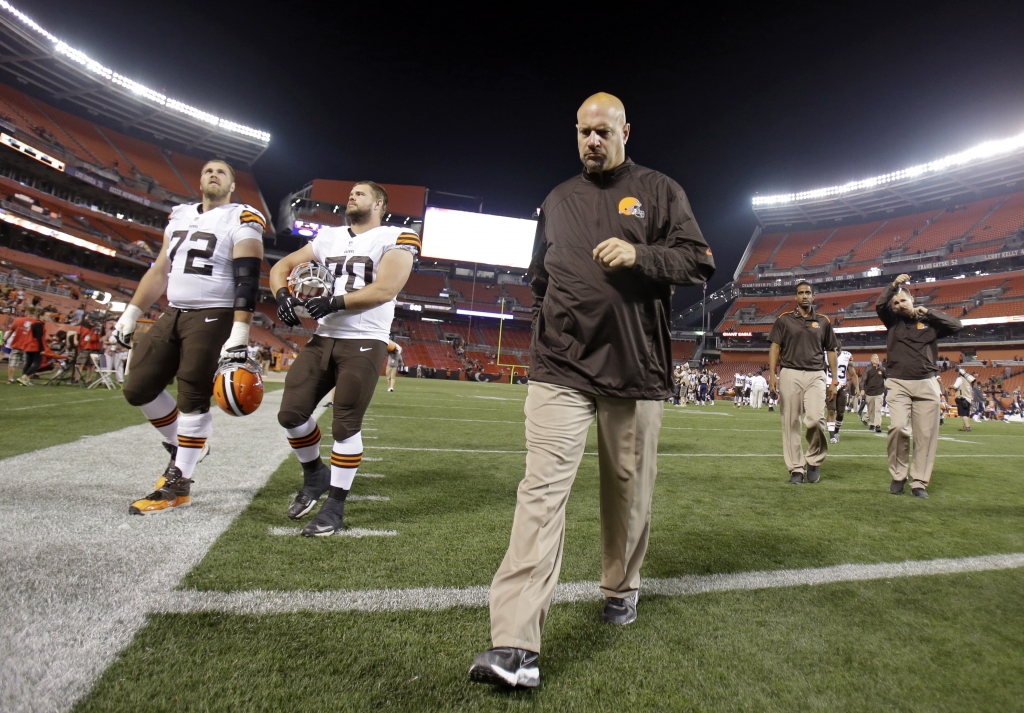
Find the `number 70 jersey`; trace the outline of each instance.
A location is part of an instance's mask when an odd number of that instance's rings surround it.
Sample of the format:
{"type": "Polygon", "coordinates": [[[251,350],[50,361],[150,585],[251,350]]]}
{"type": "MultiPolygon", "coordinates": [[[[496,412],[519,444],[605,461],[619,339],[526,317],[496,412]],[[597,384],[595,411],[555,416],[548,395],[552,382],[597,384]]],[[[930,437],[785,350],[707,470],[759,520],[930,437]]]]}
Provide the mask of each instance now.
{"type": "MultiPolygon", "coordinates": [[[[310,245],[317,260],[326,266],[334,276],[334,295],[343,295],[359,290],[375,281],[381,261],[387,252],[396,249],[409,251],[415,256],[420,251],[420,238],[416,233],[406,228],[390,226],[380,226],[356,235],[347,227],[322,228],[310,245]]],[[[331,314],[319,321],[316,334],[324,337],[342,339],[373,339],[385,342],[389,341],[395,306],[395,299],[372,309],[359,311],[342,311],[331,314]]]]}
{"type": "Polygon", "coordinates": [[[164,233],[170,270],[168,277],[167,298],[171,306],[180,309],[232,308],[235,298],[235,285],[233,263],[234,246],[243,240],[252,239],[261,240],[266,224],[262,214],[247,205],[230,203],[202,212],[202,204],[185,204],[174,207],[164,233]]]}

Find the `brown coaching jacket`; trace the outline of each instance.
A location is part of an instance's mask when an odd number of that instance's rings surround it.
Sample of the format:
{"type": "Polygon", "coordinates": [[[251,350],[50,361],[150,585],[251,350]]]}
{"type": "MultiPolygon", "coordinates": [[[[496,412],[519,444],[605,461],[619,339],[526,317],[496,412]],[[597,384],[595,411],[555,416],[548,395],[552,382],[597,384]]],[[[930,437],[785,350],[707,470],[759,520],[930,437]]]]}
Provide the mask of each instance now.
{"type": "Polygon", "coordinates": [[[585,172],[557,186],[542,204],[531,265],[534,320],[530,380],[569,387],[589,394],[643,400],[667,399],[673,392],[670,322],[672,285],[695,285],[707,281],[715,271],[713,256],[698,227],[683,189],[669,177],[628,160],[614,169],[594,176],[585,172]],[[611,236],[625,240],[636,246],[636,263],[631,269],[606,270],[592,258],[593,249],[611,236]]]}

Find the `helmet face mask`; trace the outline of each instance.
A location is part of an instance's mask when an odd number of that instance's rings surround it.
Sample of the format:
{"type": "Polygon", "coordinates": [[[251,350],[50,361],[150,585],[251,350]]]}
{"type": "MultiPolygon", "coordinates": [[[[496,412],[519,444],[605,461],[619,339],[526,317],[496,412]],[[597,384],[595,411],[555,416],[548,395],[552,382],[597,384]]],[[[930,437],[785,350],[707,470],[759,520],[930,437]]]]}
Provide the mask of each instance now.
{"type": "Polygon", "coordinates": [[[251,358],[242,363],[229,363],[222,366],[217,370],[214,381],[214,398],[218,406],[226,413],[233,416],[244,416],[253,413],[261,404],[264,393],[261,366],[251,358]]]}
{"type": "Polygon", "coordinates": [[[297,298],[302,300],[333,295],[334,277],[327,267],[317,262],[305,262],[298,265],[292,270],[287,279],[287,285],[291,293],[297,298]]]}

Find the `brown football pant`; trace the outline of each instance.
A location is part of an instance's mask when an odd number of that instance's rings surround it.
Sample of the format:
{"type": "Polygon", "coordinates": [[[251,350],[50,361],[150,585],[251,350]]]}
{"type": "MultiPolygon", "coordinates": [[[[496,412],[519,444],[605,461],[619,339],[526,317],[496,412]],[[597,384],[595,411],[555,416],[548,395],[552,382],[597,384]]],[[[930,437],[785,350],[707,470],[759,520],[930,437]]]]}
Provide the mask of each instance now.
{"type": "Polygon", "coordinates": [[[936,378],[909,380],[890,378],[885,382],[889,391],[887,400],[891,419],[888,431],[888,463],[892,480],[903,481],[910,477],[911,489],[926,488],[930,480],[936,454],[940,415],[940,388],[936,378]],[[911,461],[910,448],[911,435],[914,443],[913,457],[911,461]]]}
{"type": "Polygon", "coordinates": [[[177,407],[181,413],[208,412],[222,346],[230,335],[235,311],[230,308],[213,308],[193,310],[181,310],[169,307],[137,341],[132,348],[124,386],[124,395],[130,405],[139,406],[155,400],[176,376],[178,383],[177,407]]]}
{"type": "Polygon", "coordinates": [[[807,466],[820,466],[827,454],[829,436],[825,419],[826,383],[824,371],[804,371],[795,369],[783,368],[780,373],[779,382],[784,458],[788,472],[806,474],[807,466]],[[803,453],[801,439],[801,419],[805,428],[808,445],[806,455],[803,453]]]}
{"type": "Polygon", "coordinates": [[[866,394],[867,416],[867,420],[869,427],[880,428],[882,417],[882,409],[883,395],[872,396],[866,394]]]}
{"type": "Polygon", "coordinates": [[[651,501],[657,472],[657,446],[664,406],[662,401],[641,401],[588,395],[573,389],[531,381],[525,406],[527,447],[526,474],[519,487],[509,547],[489,589],[492,644],[539,652],[544,624],[559,574],[564,542],[566,502],[584,452],[588,429],[597,415],[602,553],[601,592],[607,597],[627,597],[639,591],[639,573],[648,545],[651,501]]]}

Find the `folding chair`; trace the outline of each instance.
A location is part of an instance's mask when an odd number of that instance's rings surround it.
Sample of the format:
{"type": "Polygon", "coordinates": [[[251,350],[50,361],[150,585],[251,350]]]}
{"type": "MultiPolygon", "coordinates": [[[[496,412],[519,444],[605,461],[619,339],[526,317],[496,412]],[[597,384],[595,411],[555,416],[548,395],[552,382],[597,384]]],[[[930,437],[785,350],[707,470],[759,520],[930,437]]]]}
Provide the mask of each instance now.
{"type": "Polygon", "coordinates": [[[96,353],[91,353],[90,358],[95,368],[98,377],[91,382],[87,388],[91,389],[101,384],[105,386],[109,390],[118,388],[117,382],[110,377],[116,373],[113,369],[108,369],[103,367],[102,356],[96,353]]]}

